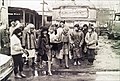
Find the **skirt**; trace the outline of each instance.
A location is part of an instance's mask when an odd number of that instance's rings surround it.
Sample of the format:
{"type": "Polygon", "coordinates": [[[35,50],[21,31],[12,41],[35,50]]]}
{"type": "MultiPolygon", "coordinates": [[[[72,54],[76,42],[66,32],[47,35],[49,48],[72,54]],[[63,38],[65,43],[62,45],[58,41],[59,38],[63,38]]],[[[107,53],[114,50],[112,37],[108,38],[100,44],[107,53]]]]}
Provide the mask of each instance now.
{"type": "Polygon", "coordinates": [[[59,53],[58,55],[57,53],[56,57],[59,59],[63,59],[64,54],[65,55],[68,55],[69,53],[69,45],[66,43],[65,42],[62,46],[62,48],[59,53]]]}

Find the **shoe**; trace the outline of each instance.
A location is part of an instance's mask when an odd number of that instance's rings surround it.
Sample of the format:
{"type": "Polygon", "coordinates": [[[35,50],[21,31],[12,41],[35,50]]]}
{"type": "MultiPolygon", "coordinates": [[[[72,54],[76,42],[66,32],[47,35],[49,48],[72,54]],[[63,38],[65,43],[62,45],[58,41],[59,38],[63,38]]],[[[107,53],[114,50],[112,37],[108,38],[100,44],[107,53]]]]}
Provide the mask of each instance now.
{"type": "Polygon", "coordinates": [[[51,76],[52,76],[52,75],[51,71],[48,71],[48,75],[51,76]]]}
{"type": "Polygon", "coordinates": [[[23,78],[26,78],[26,75],[22,73],[19,75],[23,78]]]}
{"type": "Polygon", "coordinates": [[[28,66],[29,66],[29,61],[27,60],[24,64],[28,66]]]}
{"type": "Polygon", "coordinates": [[[51,62],[51,66],[53,63],[54,62],[51,62]]]}
{"type": "Polygon", "coordinates": [[[21,76],[17,74],[16,76],[15,74],[15,78],[18,79],[22,79],[22,77],[21,76]]]}
{"type": "Polygon", "coordinates": [[[43,65],[39,65],[38,68],[42,69],[43,67],[43,65]]]}
{"type": "Polygon", "coordinates": [[[88,63],[88,65],[93,65],[93,63],[88,63]]]}
{"type": "Polygon", "coordinates": [[[81,64],[78,60],[78,65],[82,65],[81,64]]]}
{"type": "Polygon", "coordinates": [[[78,63],[74,62],[74,66],[78,65],[76,64],[78,63]]]}
{"type": "Polygon", "coordinates": [[[65,66],[65,69],[69,69],[69,66],[65,66]]]}
{"type": "Polygon", "coordinates": [[[32,62],[32,66],[33,66],[37,63],[34,62],[32,62]]]}
{"type": "Polygon", "coordinates": [[[58,66],[63,67],[63,65],[61,64],[58,66]]]}

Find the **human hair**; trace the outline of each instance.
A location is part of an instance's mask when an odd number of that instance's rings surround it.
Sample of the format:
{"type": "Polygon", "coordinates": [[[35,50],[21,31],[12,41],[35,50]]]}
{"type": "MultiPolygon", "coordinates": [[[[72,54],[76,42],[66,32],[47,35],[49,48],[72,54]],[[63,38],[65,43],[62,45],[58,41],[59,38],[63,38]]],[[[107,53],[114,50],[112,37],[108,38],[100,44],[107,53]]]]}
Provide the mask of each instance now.
{"type": "Polygon", "coordinates": [[[48,33],[48,29],[47,28],[43,28],[41,32],[41,34],[40,38],[45,38],[48,44],[50,44],[50,38],[48,33]],[[46,37],[45,37],[43,32],[47,31],[45,32],[47,32],[46,35],[46,37]]]}
{"type": "Polygon", "coordinates": [[[87,27],[88,28],[87,24],[84,24],[83,27],[87,27]]]}
{"type": "Polygon", "coordinates": [[[17,37],[19,35],[17,34],[23,31],[19,28],[18,28],[14,30],[12,36],[14,33],[17,37]]]}
{"type": "Polygon", "coordinates": [[[75,24],[74,27],[78,27],[79,29],[79,24],[75,24]]]}
{"type": "Polygon", "coordinates": [[[61,21],[59,22],[65,24],[65,20],[61,21]]]}
{"type": "Polygon", "coordinates": [[[41,37],[44,37],[43,31],[44,33],[46,30],[47,34],[48,37],[48,29],[46,28],[42,28],[41,33],[41,37]]]}

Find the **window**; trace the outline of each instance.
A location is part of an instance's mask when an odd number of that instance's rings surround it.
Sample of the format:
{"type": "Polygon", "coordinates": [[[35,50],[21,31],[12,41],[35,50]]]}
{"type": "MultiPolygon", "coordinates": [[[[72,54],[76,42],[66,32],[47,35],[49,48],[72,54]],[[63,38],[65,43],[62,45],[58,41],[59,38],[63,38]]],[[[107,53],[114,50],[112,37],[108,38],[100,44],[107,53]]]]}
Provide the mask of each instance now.
{"type": "Polygon", "coordinates": [[[4,6],[4,0],[2,0],[2,6],[4,6]]]}
{"type": "Polygon", "coordinates": [[[47,19],[48,22],[52,21],[52,16],[48,16],[47,19]]]}

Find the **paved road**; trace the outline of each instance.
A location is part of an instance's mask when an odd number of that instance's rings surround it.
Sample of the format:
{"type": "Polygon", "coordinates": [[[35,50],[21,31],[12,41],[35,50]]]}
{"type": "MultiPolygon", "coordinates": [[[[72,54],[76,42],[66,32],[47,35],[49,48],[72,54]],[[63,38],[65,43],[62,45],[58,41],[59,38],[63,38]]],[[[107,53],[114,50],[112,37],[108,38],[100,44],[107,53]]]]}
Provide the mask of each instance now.
{"type": "Polygon", "coordinates": [[[99,47],[98,54],[96,56],[96,61],[95,59],[94,65],[90,66],[91,65],[86,65],[87,61],[83,61],[81,65],[82,66],[73,66],[72,61],[70,61],[70,69],[64,69],[64,67],[59,67],[58,63],[55,61],[57,61],[56,58],[53,64],[52,71],[53,75],[51,76],[46,75],[46,71],[43,69],[34,68],[28,67],[30,68],[24,68],[24,72],[27,76],[28,77],[23,79],[17,80],[19,79],[14,79],[14,77],[13,73],[9,79],[11,81],[120,81],[120,55],[116,54],[111,47],[112,46],[112,42],[111,41],[106,39],[106,37],[100,37],[99,44],[98,49],[99,47]]]}

